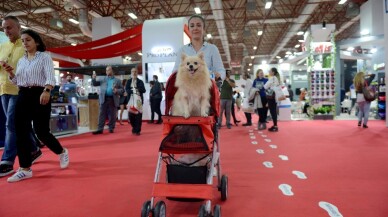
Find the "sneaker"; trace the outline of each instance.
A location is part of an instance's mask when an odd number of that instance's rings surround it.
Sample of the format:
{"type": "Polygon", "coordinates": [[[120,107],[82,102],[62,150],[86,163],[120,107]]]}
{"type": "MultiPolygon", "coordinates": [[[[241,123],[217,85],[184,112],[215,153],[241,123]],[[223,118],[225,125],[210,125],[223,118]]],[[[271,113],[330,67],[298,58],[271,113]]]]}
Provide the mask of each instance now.
{"type": "Polygon", "coordinates": [[[0,177],[3,177],[8,175],[14,172],[13,167],[13,165],[1,164],[0,165],[0,177]]]}
{"type": "Polygon", "coordinates": [[[64,149],[64,152],[61,154],[59,154],[60,162],[60,168],[63,169],[67,168],[69,164],[69,156],[68,151],[65,147],[64,149]]]}
{"type": "Polygon", "coordinates": [[[94,135],[103,134],[103,131],[102,130],[98,130],[91,133],[94,135]]]}
{"type": "Polygon", "coordinates": [[[31,178],[32,176],[32,171],[30,168],[28,171],[22,170],[20,167],[17,172],[9,178],[7,180],[9,183],[16,182],[26,179],[31,178]]]}
{"type": "Polygon", "coordinates": [[[42,153],[40,149],[39,150],[34,153],[33,153],[31,157],[32,157],[32,163],[30,164],[34,164],[37,160],[41,158],[43,154],[42,153]]]}

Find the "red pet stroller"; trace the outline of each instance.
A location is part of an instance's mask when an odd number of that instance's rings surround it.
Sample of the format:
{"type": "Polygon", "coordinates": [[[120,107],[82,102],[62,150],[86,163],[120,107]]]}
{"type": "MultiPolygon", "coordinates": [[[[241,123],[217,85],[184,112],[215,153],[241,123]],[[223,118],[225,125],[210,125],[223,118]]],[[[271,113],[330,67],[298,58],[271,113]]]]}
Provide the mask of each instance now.
{"type": "MultiPolygon", "coordinates": [[[[214,186],[213,185],[213,177],[216,172],[218,184],[217,188],[221,193],[221,200],[226,201],[228,194],[228,179],[226,175],[222,175],[221,171],[217,129],[216,122],[219,112],[219,101],[218,90],[213,81],[212,94],[212,100],[211,105],[212,109],[211,116],[207,117],[191,117],[187,120],[182,117],[167,116],[163,117],[163,139],[160,145],[151,199],[144,203],[141,212],[141,217],[147,217],[151,216],[155,217],[166,216],[166,205],[164,201],[160,200],[155,204],[155,198],[160,197],[165,197],[170,200],[184,201],[188,202],[193,201],[206,201],[200,207],[198,217],[217,217],[221,216],[221,206],[215,205],[212,212],[211,200],[213,197],[214,186]],[[160,180],[163,163],[166,165],[166,182],[160,180]]],[[[169,110],[172,102],[166,97],[166,110],[169,110]]],[[[170,94],[166,92],[167,97],[177,90],[171,90],[170,94]]],[[[170,78],[166,88],[168,92],[169,84],[173,74],[170,78]]]]}

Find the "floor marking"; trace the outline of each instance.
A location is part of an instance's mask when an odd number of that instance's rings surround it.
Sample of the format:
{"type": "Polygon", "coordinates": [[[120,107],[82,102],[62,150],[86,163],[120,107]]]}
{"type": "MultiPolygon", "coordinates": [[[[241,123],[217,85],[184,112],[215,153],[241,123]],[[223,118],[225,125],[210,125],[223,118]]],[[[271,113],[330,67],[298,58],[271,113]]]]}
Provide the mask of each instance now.
{"type": "Polygon", "coordinates": [[[273,166],[272,162],[266,161],[262,163],[264,164],[263,165],[268,168],[273,168],[273,166]]]}
{"type": "Polygon", "coordinates": [[[249,133],[250,136],[253,136],[255,134],[253,133],[249,133]]]}
{"type": "Polygon", "coordinates": [[[256,152],[260,154],[264,154],[264,150],[260,149],[257,149],[256,152]]]}
{"type": "Polygon", "coordinates": [[[272,141],[271,139],[264,139],[264,141],[268,142],[268,143],[272,141]]]}
{"type": "Polygon", "coordinates": [[[294,194],[292,191],[292,187],[290,185],[286,184],[281,184],[280,186],[279,184],[279,189],[281,190],[284,195],[289,196],[293,196],[294,194]]]}
{"type": "Polygon", "coordinates": [[[263,134],[261,136],[265,138],[268,136],[263,134]]]}
{"type": "Polygon", "coordinates": [[[251,144],[256,145],[259,143],[256,141],[251,141],[251,144]]]}
{"type": "Polygon", "coordinates": [[[251,139],[256,139],[256,137],[254,136],[250,136],[251,139]]]}
{"type": "Polygon", "coordinates": [[[284,155],[279,155],[279,158],[284,161],[288,161],[288,157],[284,155]]]}
{"type": "Polygon", "coordinates": [[[293,174],[297,176],[297,178],[302,179],[307,179],[306,175],[302,172],[300,171],[294,171],[296,170],[292,171],[293,174]]]}
{"type": "Polygon", "coordinates": [[[334,205],[324,201],[320,201],[319,204],[319,205],[322,209],[326,210],[330,217],[343,217],[343,215],[339,212],[338,208],[334,205]]]}
{"type": "Polygon", "coordinates": [[[273,149],[277,149],[277,145],[272,144],[270,145],[268,146],[273,149]]]}

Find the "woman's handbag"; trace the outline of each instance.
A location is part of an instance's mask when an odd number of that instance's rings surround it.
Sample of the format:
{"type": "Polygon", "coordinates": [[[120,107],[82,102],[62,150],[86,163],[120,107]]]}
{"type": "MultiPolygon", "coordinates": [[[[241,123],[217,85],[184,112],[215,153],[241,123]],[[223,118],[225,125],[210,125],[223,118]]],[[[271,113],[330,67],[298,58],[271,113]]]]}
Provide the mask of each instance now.
{"type": "Polygon", "coordinates": [[[135,94],[131,94],[127,107],[128,108],[128,112],[135,114],[137,114],[142,113],[143,109],[141,98],[139,95],[135,94]]]}
{"type": "Polygon", "coordinates": [[[367,84],[366,82],[365,85],[362,90],[363,92],[364,97],[366,101],[370,102],[374,100],[375,98],[375,94],[374,90],[370,88],[367,84]]]}

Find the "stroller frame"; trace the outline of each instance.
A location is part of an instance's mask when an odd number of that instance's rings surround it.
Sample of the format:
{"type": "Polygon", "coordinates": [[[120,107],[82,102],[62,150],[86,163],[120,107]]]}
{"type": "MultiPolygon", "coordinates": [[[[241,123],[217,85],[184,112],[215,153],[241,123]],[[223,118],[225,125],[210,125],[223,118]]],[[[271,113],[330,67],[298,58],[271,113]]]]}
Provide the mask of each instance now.
{"type": "MultiPolygon", "coordinates": [[[[166,135],[161,144],[158,156],[151,199],[145,202],[142,209],[141,216],[144,217],[154,216],[152,217],[166,216],[166,205],[162,200],[155,203],[156,197],[165,197],[176,200],[195,199],[205,200],[206,202],[200,206],[199,215],[201,217],[208,217],[212,216],[216,217],[221,216],[221,207],[215,204],[212,215],[212,207],[211,200],[213,197],[213,176],[217,169],[217,179],[218,183],[217,188],[221,193],[221,198],[224,202],[227,198],[228,190],[228,179],[226,175],[221,175],[220,152],[218,141],[218,135],[215,118],[211,116],[209,117],[191,117],[187,120],[182,117],[170,116],[164,116],[163,119],[164,127],[168,128],[167,130],[173,131],[173,127],[178,126],[195,125],[208,126],[200,129],[211,130],[214,136],[210,148],[209,140],[206,139],[208,150],[202,150],[197,148],[195,151],[180,148],[178,143],[176,148],[172,146],[163,149],[163,144],[168,137],[166,135]],[[211,157],[211,161],[206,162],[207,170],[206,183],[197,184],[175,183],[162,183],[160,179],[163,165],[165,163],[166,167],[174,161],[181,163],[172,156],[175,154],[204,154],[211,157]]],[[[204,132],[200,131],[203,139],[204,132]]],[[[174,132],[168,132],[169,135],[174,132]]],[[[185,166],[189,166],[192,164],[188,164],[185,166]]]]}

